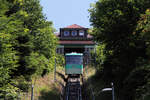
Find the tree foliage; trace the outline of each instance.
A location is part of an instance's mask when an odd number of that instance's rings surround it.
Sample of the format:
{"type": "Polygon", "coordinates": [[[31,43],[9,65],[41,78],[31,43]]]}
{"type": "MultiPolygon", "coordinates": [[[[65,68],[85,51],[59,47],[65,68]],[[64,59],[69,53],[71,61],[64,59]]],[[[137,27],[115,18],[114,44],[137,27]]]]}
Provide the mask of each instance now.
{"type": "Polygon", "coordinates": [[[105,59],[103,64],[100,64],[102,71],[102,75],[101,77],[103,81],[104,81],[106,85],[111,83],[112,81],[115,83],[116,93],[116,99],[123,100],[134,100],[138,98],[143,96],[141,95],[149,92],[145,90],[144,93],[142,87],[149,83],[149,49],[149,18],[143,19],[145,15],[145,12],[149,8],[150,4],[150,0],[98,0],[94,6],[89,10],[91,15],[90,20],[92,22],[93,30],[93,34],[97,42],[102,45],[105,45],[105,48],[103,48],[104,54],[105,59]],[[144,14],[143,16],[140,15],[144,14]]]}
{"type": "Polygon", "coordinates": [[[17,94],[18,91],[25,91],[28,89],[22,86],[28,85],[31,80],[35,77],[44,75],[53,69],[55,54],[55,50],[57,42],[57,39],[54,34],[54,30],[52,26],[52,22],[46,21],[46,17],[44,16],[42,12],[42,8],[40,5],[39,0],[0,0],[0,97],[2,97],[6,96],[14,98],[17,94]]]}

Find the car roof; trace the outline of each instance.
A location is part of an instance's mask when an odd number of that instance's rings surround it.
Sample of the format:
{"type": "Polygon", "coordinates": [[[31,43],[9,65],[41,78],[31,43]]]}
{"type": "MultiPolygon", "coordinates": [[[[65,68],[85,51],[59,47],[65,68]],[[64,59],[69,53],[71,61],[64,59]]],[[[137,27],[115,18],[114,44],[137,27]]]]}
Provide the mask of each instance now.
{"type": "Polygon", "coordinates": [[[81,53],[66,53],[65,55],[67,56],[76,55],[84,55],[81,53]]]}

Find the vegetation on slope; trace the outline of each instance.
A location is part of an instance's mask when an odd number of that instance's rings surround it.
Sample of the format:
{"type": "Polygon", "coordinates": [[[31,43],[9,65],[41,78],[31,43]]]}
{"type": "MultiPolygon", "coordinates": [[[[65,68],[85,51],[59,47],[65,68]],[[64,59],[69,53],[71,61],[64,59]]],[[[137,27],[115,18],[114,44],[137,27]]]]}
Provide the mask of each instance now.
{"type": "Polygon", "coordinates": [[[112,82],[114,82],[115,88],[115,90],[116,100],[140,100],[144,97],[150,95],[149,93],[150,89],[149,90],[150,84],[150,64],[149,60],[150,54],[149,56],[150,39],[149,35],[150,31],[150,26],[149,24],[150,20],[149,15],[150,17],[149,5],[150,7],[150,1],[148,0],[98,0],[89,11],[91,16],[90,18],[91,24],[92,22],[93,29],[92,33],[94,37],[96,42],[98,43],[97,54],[96,53],[97,59],[96,57],[97,68],[96,68],[99,75],[98,79],[101,80],[102,86],[107,87],[112,82]]]}
{"type": "Polygon", "coordinates": [[[27,91],[33,78],[40,76],[44,76],[46,73],[50,72],[53,68],[55,56],[55,50],[57,42],[57,39],[54,34],[54,30],[52,26],[52,22],[48,22],[42,12],[42,8],[40,5],[39,0],[0,0],[0,98],[4,98],[4,97],[8,98],[12,100],[17,97],[19,93],[23,91],[27,91]]]}
{"type": "MultiPolygon", "coordinates": [[[[60,100],[60,97],[61,87],[59,83],[60,81],[63,85],[63,81],[56,73],[56,77],[57,81],[54,81],[54,72],[50,72],[50,73],[46,75],[43,77],[39,77],[36,81],[34,85],[34,100],[51,100],[49,99],[56,100],[60,100]]],[[[31,88],[28,90],[30,91],[22,94],[21,95],[21,100],[30,100],[31,98],[31,88]]],[[[57,72],[64,74],[64,69],[61,67],[57,67],[57,72]]]]}

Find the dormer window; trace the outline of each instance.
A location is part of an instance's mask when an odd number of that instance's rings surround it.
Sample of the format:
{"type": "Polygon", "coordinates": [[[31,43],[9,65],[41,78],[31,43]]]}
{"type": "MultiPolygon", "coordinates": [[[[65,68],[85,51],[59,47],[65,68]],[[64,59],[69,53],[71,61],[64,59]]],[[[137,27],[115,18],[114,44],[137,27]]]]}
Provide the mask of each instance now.
{"type": "Polygon", "coordinates": [[[79,33],[80,36],[84,36],[84,30],[80,30],[79,33]]]}
{"type": "Polygon", "coordinates": [[[69,36],[69,31],[64,31],[64,36],[69,36]]]}
{"type": "Polygon", "coordinates": [[[77,36],[77,31],[72,31],[72,36],[77,36]]]}

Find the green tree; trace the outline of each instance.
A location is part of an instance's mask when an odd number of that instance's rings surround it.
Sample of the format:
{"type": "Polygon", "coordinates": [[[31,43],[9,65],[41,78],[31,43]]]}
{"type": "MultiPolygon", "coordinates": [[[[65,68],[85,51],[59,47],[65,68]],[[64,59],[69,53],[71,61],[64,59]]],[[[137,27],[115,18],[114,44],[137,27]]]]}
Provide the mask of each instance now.
{"type": "Polygon", "coordinates": [[[19,30],[17,29],[20,25],[20,22],[16,20],[15,22],[13,19],[14,18],[7,18],[4,14],[6,10],[7,12],[7,4],[6,2],[2,2],[2,0],[0,2],[0,6],[1,4],[3,8],[1,8],[0,25],[0,98],[9,97],[16,97],[17,95],[17,91],[19,90],[15,85],[15,81],[12,77],[12,74],[14,74],[12,70],[15,70],[18,66],[17,61],[18,63],[18,56],[16,55],[17,53],[14,49],[13,44],[16,44],[15,37],[17,35],[13,34],[19,30]],[[17,30],[14,30],[15,29],[17,30]]]}
{"type": "Polygon", "coordinates": [[[104,62],[101,66],[102,71],[103,75],[101,77],[104,82],[106,86],[112,82],[112,80],[115,84],[116,99],[123,100],[135,100],[136,96],[138,98],[136,90],[140,87],[144,86],[147,81],[146,77],[148,72],[150,72],[144,67],[145,63],[147,65],[148,58],[147,60],[147,58],[145,41],[141,39],[140,38],[139,34],[134,35],[137,25],[137,24],[140,18],[140,15],[145,13],[145,11],[150,5],[150,1],[148,0],[98,0],[94,6],[89,10],[91,15],[90,21],[92,22],[95,40],[101,44],[105,44],[104,52],[105,58],[104,62]]]}
{"type": "Polygon", "coordinates": [[[52,27],[52,22],[48,22],[42,12],[42,8],[39,3],[39,0],[17,0],[19,1],[14,1],[14,4],[7,13],[7,15],[13,14],[14,17],[19,20],[22,21],[23,25],[22,23],[23,29],[24,27],[22,34],[21,32],[17,34],[17,38],[18,44],[15,45],[16,50],[19,52],[19,65],[18,70],[15,71],[16,74],[17,72],[16,76],[21,75],[25,76],[26,79],[30,80],[32,75],[32,74],[36,73],[39,68],[42,68],[39,70],[43,71],[42,75],[43,74],[50,71],[54,62],[54,58],[56,45],[56,40],[57,40],[54,34],[53,35],[54,30],[52,27]],[[45,61],[42,62],[44,66],[45,67],[40,67],[37,63],[36,67],[33,63],[34,60],[29,58],[35,58],[34,55],[35,54],[42,58],[45,57],[45,61]],[[17,11],[15,14],[14,11],[17,11]]]}
{"type": "Polygon", "coordinates": [[[150,99],[149,97],[150,95],[150,73],[149,75],[150,71],[150,64],[149,60],[150,56],[150,46],[149,41],[150,43],[149,39],[150,41],[150,33],[149,35],[150,31],[150,9],[147,9],[144,14],[141,15],[140,20],[139,20],[137,25],[136,30],[134,33],[134,35],[138,35],[139,37],[138,39],[144,42],[145,46],[144,44],[145,48],[145,51],[147,58],[140,59],[140,61],[138,61],[138,63],[141,67],[140,66],[137,70],[136,68],[136,74],[138,71],[142,72],[140,71],[144,71],[143,76],[145,80],[145,84],[141,86],[140,85],[137,89],[137,93],[138,97],[142,97],[139,100],[143,98],[145,98],[150,99]]]}
{"type": "Polygon", "coordinates": [[[33,78],[37,78],[37,76],[42,76],[49,72],[53,69],[55,54],[55,50],[57,42],[57,39],[54,34],[54,30],[52,26],[52,22],[46,21],[46,17],[44,16],[42,12],[42,8],[40,5],[39,0],[0,0],[0,97],[5,97],[8,95],[12,99],[17,96],[17,92],[22,91],[27,91],[29,83],[33,78]]]}

